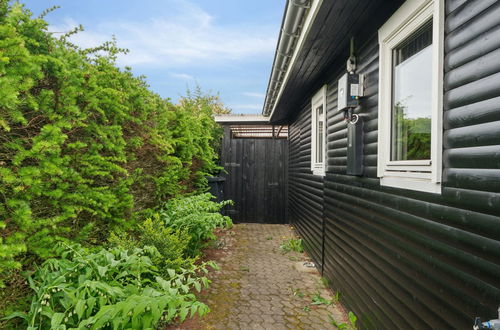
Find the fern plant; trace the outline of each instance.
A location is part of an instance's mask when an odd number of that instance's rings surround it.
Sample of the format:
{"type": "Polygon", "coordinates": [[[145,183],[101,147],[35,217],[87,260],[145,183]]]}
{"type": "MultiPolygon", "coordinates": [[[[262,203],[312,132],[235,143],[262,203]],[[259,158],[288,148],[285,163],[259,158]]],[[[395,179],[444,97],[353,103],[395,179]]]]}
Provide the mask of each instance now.
{"type": "Polygon", "coordinates": [[[197,255],[205,242],[208,240],[215,239],[214,228],[228,228],[232,226],[232,222],[230,218],[221,214],[220,211],[224,206],[234,203],[231,201],[224,201],[219,203],[212,201],[213,197],[210,193],[206,193],[192,196],[176,198],[169,200],[159,212],[160,218],[164,223],[166,227],[187,232],[190,237],[190,242],[188,248],[191,255],[197,255]]]}
{"type": "Polygon", "coordinates": [[[158,251],[160,255],[152,256],[152,260],[162,274],[166,274],[167,270],[171,269],[190,268],[197,259],[188,256],[190,239],[190,235],[184,230],[175,230],[169,227],[166,227],[164,222],[160,220],[159,214],[154,214],[137,226],[132,233],[119,232],[110,234],[109,242],[111,246],[118,246],[124,248],[142,248],[146,246],[154,246],[158,251]]]}

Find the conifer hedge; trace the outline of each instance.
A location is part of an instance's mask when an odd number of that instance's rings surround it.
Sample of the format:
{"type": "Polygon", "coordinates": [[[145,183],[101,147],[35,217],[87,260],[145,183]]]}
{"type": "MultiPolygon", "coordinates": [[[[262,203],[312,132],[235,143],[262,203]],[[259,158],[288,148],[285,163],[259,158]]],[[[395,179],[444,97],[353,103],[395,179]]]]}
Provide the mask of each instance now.
{"type": "Polygon", "coordinates": [[[49,33],[43,17],[33,18],[31,13],[18,4],[10,4],[5,0],[0,1],[0,286],[8,272],[20,266],[19,256],[44,259],[53,255],[54,244],[61,240],[98,243],[105,240],[113,228],[128,229],[148,210],[173,196],[204,188],[204,176],[216,169],[214,146],[220,133],[212,117],[214,99],[197,93],[181,100],[180,104],[175,105],[150,91],[142,77],[134,77],[130,69],[118,69],[115,58],[120,51],[112,41],[96,49],[82,49],[68,42],[67,38],[72,32],[62,36],[49,33]]]}

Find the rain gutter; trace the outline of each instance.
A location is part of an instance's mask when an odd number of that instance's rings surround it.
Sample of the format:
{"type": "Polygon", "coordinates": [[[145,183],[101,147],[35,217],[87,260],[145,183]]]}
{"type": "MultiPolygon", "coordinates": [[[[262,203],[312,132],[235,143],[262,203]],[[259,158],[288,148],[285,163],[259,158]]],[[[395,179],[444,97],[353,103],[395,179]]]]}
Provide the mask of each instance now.
{"type": "Polygon", "coordinates": [[[286,7],[272,69],[269,81],[262,113],[263,115],[272,117],[277,105],[279,99],[289,78],[290,72],[304,43],[305,39],[316,16],[323,0],[288,0],[286,7]]]}

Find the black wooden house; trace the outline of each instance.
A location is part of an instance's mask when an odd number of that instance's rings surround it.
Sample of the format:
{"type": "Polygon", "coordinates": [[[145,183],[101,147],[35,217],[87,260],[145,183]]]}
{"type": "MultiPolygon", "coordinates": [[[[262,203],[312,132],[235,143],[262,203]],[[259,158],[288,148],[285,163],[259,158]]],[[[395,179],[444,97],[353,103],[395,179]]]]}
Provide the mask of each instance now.
{"type": "Polygon", "coordinates": [[[286,7],[263,112],[272,127],[288,127],[287,144],[280,155],[286,155],[282,198],[287,199],[279,207],[287,209],[281,213],[305,240],[306,249],[334,290],[340,291],[343,303],[359,317],[362,328],[399,329],[426,329],[471,328],[475,317],[496,318],[500,300],[500,1],[492,0],[288,0],[286,7]]]}

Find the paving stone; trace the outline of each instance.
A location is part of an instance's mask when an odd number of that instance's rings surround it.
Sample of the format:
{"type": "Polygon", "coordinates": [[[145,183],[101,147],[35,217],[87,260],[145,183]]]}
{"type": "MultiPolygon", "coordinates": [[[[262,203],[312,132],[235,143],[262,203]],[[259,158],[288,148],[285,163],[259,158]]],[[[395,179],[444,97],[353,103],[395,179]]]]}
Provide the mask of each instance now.
{"type": "Polygon", "coordinates": [[[240,328],[238,323],[234,322],[228,322],[227,324],[227,328],[230,329],[238,329],[240,328]]]}
{"type": "Polygon", "coordinates": [[[262,320],[263,318],[264,323],[275,323],[275,319],[271,316],[273,315],[267,314],[261,314],[262,320]]]}
{"type": "MultiPolygon", "coordinates": [[[[244,330],[249,329],[251,328],[251,324],[246,322],[240,322],[239,325],[239,329],[240,329],[244,330]]],[[[205,329],[207,329],[206,327],[205,329]]]]}
{"type": "MultiPolygon", "coordinates": [[[[223,238],[225,242],[224,256],[218,262],[221,271],[209,273],[210,279],[214,282],[201,298],[210,307],[211,312],[201,319],[195,329],[269,329],[273,330],[292,329],[334,329],[329,320],[329,315],[333,315],[339,323],[346,322],[347,318],[343,307],[339,304],[311,306],[312,296],[318,292],[327,300],[334,298],[332,292],[322,286],[319,273],[300,272],[294,265],[299,261],[309,261],[307,255],[293,252],[282,254],[279,247],[283,240],[296,236],[289,225],[259,224],[236,224],[232,230],[234,234],[223,238]],[[305,305],[312,309],[308,312],[304,311],[305,305]],[[293,294],[299,291],[304,297],[293,294]]],[[[182,324],[174,329],[194,329],[182,324]]]]}
{"type": "Polygon", "coordinates": [[[269,330],[282,330],[286,329],[285,325],[283,324],[267,323],[263,323],[262,325],[264,329],[269,330]]]}

